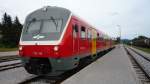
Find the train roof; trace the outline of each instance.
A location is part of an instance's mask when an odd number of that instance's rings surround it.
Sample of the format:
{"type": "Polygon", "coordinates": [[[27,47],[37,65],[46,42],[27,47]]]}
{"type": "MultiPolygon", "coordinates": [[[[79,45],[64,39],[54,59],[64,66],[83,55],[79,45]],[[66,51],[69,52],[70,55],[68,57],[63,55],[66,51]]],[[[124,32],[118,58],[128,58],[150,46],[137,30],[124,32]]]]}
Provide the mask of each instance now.
{"type": "Polygon", "coordinates": [[[38,18],[38,19],[42,18],[49,19],[46,17],[50,17],[49,18],[52,16],[55,18],[59,18],[68,19],[69,15],[70,17],[71,11],[65,8],[58,7],[54,6],[45,6],[45,7],[38,9],[29,14],[26,19],[26,22],[32,20],[34,18],[38,18]]]}
{"type": "MultiPolygon", "coordinates": [[[[102,33],[105,38],[110,38],[108,35],[97,29],[95,29],[97,28],[91,25],[87,22],[82,19],[82,18],[78,16],[74,13],[72,12],[68,9],[60,7],[52,6],[45,6],[45,7],[38,9],[34,11],[28,15],[25,21],[25,23],[29,21],[32,21],[34,19],[32,18],[41,19],[41,18],[44,19],[42,18],[48,19],[47,16],[48,18],[49,16],[49,20],[52,15],[54,18],[63,18],[65,21],[65,23],[68,19],[70,15],[74,16],[81,21],[92,28],[93,30],[94,28],[97,32],[102,33]]],[[[65,25],[66,24],[62,25],[65,26],[65,25]]]]}

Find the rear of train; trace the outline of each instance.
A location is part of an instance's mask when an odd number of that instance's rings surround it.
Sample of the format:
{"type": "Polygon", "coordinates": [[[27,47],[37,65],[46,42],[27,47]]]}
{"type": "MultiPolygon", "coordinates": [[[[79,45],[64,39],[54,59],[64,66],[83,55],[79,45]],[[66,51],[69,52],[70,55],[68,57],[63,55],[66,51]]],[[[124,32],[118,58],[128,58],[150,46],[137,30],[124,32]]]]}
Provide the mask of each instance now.
{"type": "Polygon", "coordinates": [[[67,70],[72,69],[76,67],[79,60],[78,57],[75,56],[71,53],[72,47],[70,46],[72,42],[71,39],[71,30],[68,28],[72,14],[69,10],[63,8],[55,7],[44,7],[33,12],[27,16],[22,32],[19,45],[19,55],[21,56],[23,64],[27,72],[33,74],[40,75],[44,74],[48,74],[48,73],[56,75],[61,73],[67,70]]]}

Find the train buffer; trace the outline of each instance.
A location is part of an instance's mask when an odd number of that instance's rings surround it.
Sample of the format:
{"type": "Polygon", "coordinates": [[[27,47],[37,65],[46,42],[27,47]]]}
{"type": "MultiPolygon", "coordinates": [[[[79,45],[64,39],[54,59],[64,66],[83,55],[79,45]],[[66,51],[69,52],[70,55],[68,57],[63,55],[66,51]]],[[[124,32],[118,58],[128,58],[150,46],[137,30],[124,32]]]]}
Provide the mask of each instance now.
{"type": "Polygon", "coordinates": [[[120,47],[118,46],[110,52],[97,60],[80,71],[78,72],[74,75],[70,77],[61,83],[62,84],[138,84],[138,80],[136,78],[136,74],[134,70],[131,62],[129,57],[126,52],[123,46],[121,45],[120,47]]]}

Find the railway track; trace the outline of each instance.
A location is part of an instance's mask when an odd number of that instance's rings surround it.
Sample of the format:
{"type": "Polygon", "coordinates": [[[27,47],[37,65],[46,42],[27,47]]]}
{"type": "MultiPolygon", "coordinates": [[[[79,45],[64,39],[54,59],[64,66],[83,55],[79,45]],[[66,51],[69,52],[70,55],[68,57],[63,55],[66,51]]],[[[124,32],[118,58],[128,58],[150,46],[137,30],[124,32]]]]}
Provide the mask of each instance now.
{"type": "Polygon", "coordinates": [[[16,55],[12,55],[14,56],[4,56],[0,57],[0,63],[9,61],[18,60],[20,59],[20,57],[16,55]]]}
{"type": "Polygon", "coordinates": [[[9,69],[18,68],[16,67],[21,67],[22,65],[20,60],[14,60],[16,61],[12,61],[4,62],[0,63],[0,71],[4,71],[9,69]]]}
{"type": "Polygon", "coordinates": [[[140,84],[150,84],[150,59],[147,57],[141,54],[133,49],[129,47],[125,47],[125,49],[128,55],[129,55],[129,59],[130,58],[133,65],[133,68],[135,69],[137,76],[138,74],[138,79],[140,80],[140,84]]]}

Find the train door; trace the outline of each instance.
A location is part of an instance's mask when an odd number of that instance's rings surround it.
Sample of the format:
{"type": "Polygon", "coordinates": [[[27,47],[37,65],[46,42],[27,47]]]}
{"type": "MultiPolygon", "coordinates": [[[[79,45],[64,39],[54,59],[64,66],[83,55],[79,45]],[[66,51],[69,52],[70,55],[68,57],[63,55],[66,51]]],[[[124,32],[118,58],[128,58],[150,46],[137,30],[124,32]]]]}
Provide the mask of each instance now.
{"type": "Polygon", "coordinates": [[[87,32],[88,44],[88,52],[91,52],[92,44],[92,34],[90,29],[88,29],[87,32]]]}
{"type": "Polygon", "coordinates": [[[72,31],[73,35],[73,53],[74,53],[78,54],[79,52],[79,30],[78,25],[75,21],[75,24],[73,21],[72,29],[73,27],[72,31]]]}
{"type": "Polygon", "coordinates": [[[96,42],[97,34],[96,30],[92,29],[92,49],[91,47],[92,56],[95,56],[96,54],[96,42]]]}

